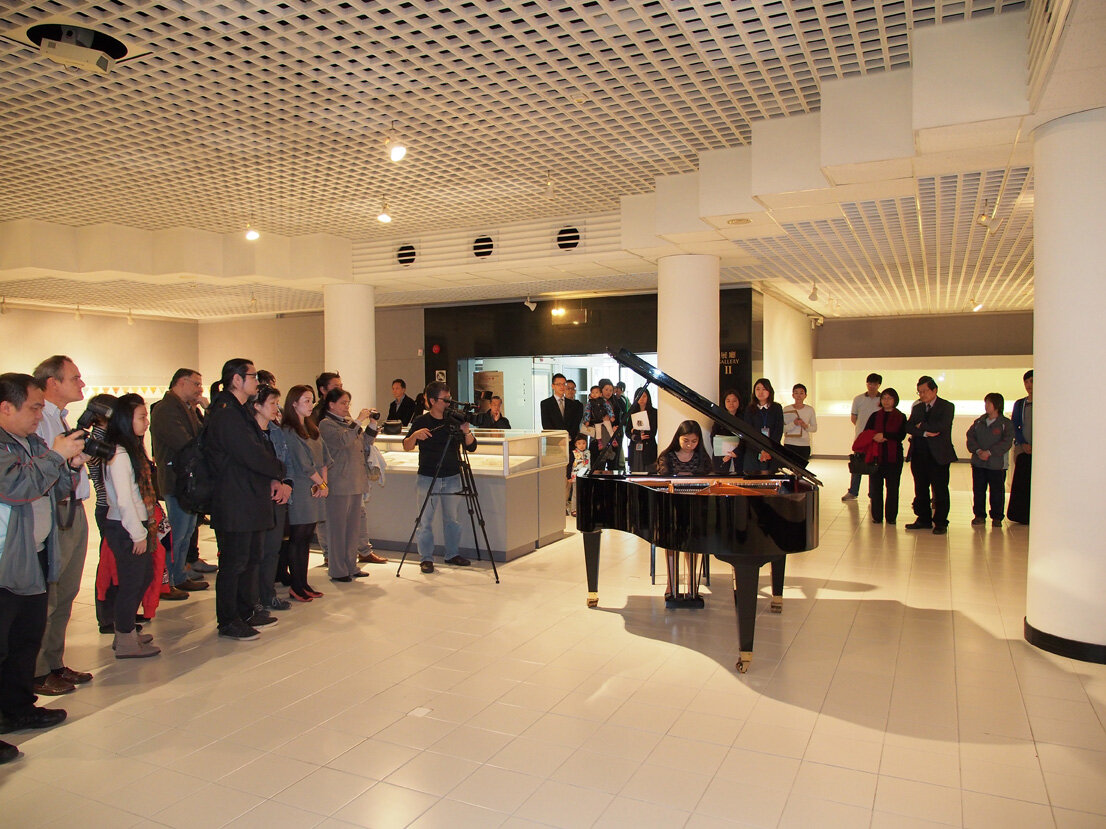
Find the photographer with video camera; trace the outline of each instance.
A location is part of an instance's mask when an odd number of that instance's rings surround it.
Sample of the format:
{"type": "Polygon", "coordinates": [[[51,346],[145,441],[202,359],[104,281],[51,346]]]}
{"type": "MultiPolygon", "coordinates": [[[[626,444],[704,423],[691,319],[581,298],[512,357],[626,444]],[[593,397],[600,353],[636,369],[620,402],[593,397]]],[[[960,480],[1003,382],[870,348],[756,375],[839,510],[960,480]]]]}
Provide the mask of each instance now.
{"type": "Polygon", "coordinates": [[[423,573],[432,573],[435,542],[433,528],[435,514],[441,508],[444,533],[445,563],[457,566],[468,566],[470,561],[459,554],[461,497],[436,497],[441,496],[456,496],[462,489],[460,458],[460,442],[471,452],[478,444],[470,428],[471,413],[452,401],[450,390],[446,383],[435,381],[426,386],[425,397],[429,411],[413,420],[403,443],[404,451],[411,451],[418,445],[419,461],[416,482],[416,506],[426,504],[417,532],[417,545],[420,557],[420,568],[423,573]],[[451,432],[460,438],[450,443],[451,432]]]}
{"type": "Polygon", "coordinates": [[[363,408],[355,419],[350,416],[351,393],[339,387],[330,390],[324,398],[318,428],[323,445],[329,491],[326,500],[326,514],[328,549],[327,563],[329,576],[333,581],[346,583],[369,575],[358,568],[357,563],[362,524],[361,512],[363,495],[368,491],[369,483],[365,453],[379,429],[381,413],[375,409],[363,408]]]}

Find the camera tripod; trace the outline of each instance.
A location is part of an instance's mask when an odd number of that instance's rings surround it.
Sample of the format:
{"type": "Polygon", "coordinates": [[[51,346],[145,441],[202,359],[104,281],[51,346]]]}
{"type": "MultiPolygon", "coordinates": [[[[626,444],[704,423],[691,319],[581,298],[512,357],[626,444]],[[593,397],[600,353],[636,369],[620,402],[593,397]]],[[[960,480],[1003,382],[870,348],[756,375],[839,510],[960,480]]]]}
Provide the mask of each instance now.
{"type": "Polygon", "coordinates": [[[479,536],[476,529],[478,524],[493,571],[496,584],[500,582],[495,561],[490,548],[484,517],[469,459],[469,454],[463,438],[459,442],[461,454],[459,460],[461,483],[461,490],[455,493],[442,493],[434,491],[434,487],[439,479],[443,463],[461,432],[459,425],[447,420],[448,435],[446,443],[439,458],[427,493],[422,503],[411,534],[403,552],[396,574],[398,578],[421,524],[425,512],[431,497],[461,497],[465,498],[473,534],[475,552],[477,560],[482,560],[479,536]]]}

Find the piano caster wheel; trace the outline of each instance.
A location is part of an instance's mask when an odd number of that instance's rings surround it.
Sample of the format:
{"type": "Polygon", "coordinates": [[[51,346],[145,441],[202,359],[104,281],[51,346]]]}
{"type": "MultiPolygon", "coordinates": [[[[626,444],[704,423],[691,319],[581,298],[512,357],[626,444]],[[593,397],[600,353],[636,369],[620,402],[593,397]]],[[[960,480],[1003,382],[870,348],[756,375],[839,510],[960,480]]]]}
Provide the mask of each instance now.
{"type": "Polygon", "coordinates": [[[747,673],[752,656],[751,652],[742,652],[736,664],[736,670],[742,674],[747,673]]]}
{"type": "Polygon", "coordinates": [[[770,611],[777,614],[782,613],[783,606],[782,597],[778,596],[773,596],[771,600],[770,611]]]}
{"type": "Polygon", "coordinates": [[[589,593],[587,600],[587,607],[594,608],[598,606],[598,597],[596,593],[589,593]]]}

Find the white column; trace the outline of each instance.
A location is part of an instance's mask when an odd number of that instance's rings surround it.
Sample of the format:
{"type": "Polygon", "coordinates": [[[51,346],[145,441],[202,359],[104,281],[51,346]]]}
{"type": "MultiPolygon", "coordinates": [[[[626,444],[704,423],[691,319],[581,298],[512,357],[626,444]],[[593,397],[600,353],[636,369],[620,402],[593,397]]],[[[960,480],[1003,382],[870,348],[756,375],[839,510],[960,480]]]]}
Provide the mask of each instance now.
{"type": "Polygon", "coordinates": [[[376,400],[375,301],[374,286],[354,283],[340,283],[324,285],[324,371],[338,371],[342,378],[344,389],[351,393],[352,412],[355,416],[361,408],[379,406],[376,400]]]}
{"type": "MultiPolygon", "coordinates": [[[[658,263],[658,363],[661,370],[713,401],[717,402],[719,361],[719,257],[712,255],[687,254],[662,257],[658,263]]],[[[711,422],[669,395],[665,394],[657,401],[659,425],[658,444],[661,451],[667,445],[680,422],[686,419],[697,419],[703,428],[704,438],[708,441],[711,422]]]]}
{"type": "Polygon", "coordinates": [[[1106,443],[1095,434],[1093,413],[1106,411],[1106,387],[1101,372],[1102,315],[1106,306],[1106,235],[1102,231],[1102,210],[1106,200],[1106,108],[1059,118],[1038,128],[1034,135],[1035,240],[1033,476],[1025,634],[1028,641],[1047,650],[1086,660],[1106,663],[1106,560],[1101,547],[1106,534],[1106,511],[1102,507],[1101,471],[1106,463],[1106,443]],[[1082,435],[1084,422],[1091,431],[1082,435]]]}

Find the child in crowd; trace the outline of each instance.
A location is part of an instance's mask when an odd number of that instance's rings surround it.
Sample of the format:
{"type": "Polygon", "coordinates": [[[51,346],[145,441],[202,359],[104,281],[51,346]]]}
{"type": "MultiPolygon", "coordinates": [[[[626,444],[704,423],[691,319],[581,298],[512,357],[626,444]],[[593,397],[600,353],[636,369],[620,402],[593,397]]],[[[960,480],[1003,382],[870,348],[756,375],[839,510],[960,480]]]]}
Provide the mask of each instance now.
{"type": "Polygon", "coordinates": [[[576,517],[576,482],[577,476],[590,470],[591,464],[591,455],[588,448],[589,438],[584,434],[579,434],[574,438],[573,459],[571,474],[572,490],[570,505],[570,514],[576,517]]]}

